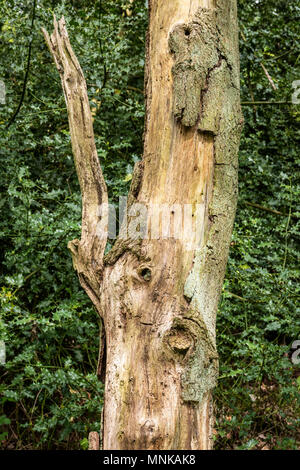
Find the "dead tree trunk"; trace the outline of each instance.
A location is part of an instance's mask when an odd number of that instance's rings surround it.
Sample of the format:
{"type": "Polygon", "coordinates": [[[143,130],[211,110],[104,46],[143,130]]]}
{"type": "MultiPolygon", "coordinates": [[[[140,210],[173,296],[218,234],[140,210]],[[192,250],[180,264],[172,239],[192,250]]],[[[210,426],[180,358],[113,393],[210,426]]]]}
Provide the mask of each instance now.
{"type": "Polygon", "coordinates": [[[145,141],[143,160],[136,165],[127,205],[128,218],[112,250],[105,257],[107,215],[106,211],[107,193],[95,147],[91,116],[83,74],[70,45],[63,19],[57,24],[51,37],[44,33],[62,80],[68,111],[74,157],[83,197],[82,238],[69,244],[80,281],[103,320],[107,349],[100,356],[105,383],[105,400],[103,426],[103,449],[211,449],[212,412],[212,391],[218,379],[218,359],[215,334],[216,313],[225,270],[236,207],[239,138],[242,126],[239,92],[239,65],[236,0],[150,0],[149,5],[149,28],[147,40],[145,141]]]}

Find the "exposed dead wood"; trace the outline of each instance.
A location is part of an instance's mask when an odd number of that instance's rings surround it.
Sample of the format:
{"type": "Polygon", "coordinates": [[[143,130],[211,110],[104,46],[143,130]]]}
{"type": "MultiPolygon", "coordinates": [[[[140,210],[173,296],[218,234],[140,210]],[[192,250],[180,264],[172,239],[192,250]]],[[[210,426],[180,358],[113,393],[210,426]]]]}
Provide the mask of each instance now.
{"type": "Polygon", "coordinates": [[[68,245],[72,253],[74,266],[78,273],[82,285],[87,290],[92,301],[96,303],[99,281],[98,276],[102,269],[103,256],[107,238],[107,225],[106,214],[100,212],[101,207],[105,209],[105,205],[108,201],[106,186],[101,169],[95,144],[91,112],[89,104],[85,79],[79,63],[72,49],[68,36],[64,18],[57,22],[54,16],[54,31],[51,36],[43,28],[43,33],[60,75],[68,112],[69,124],[73,153],[82,196],[82,229],[81,240],[74,240],[68,245]]]}

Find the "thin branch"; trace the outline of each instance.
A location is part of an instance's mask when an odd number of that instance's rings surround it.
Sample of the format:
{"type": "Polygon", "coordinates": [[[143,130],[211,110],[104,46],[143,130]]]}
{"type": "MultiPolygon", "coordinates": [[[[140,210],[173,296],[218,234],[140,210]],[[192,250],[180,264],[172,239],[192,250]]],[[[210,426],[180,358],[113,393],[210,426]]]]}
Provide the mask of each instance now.
{"type": "Polygon", "coordinates": [[[33,39],[33,31],[35,18],[36,10],[36,6],[37,0],[34,0],[33,5],[32,19],[31,23],[30,36],[31,37],[28,50],[27,63],[25,75],[23,85],[22,94],[17,108],[15,112],[9,121],[6,127],[8,129],[15,120],[22,106],[25,96],[30,67],[32,49],[33,39]]]}
{"type": "Polygon", "coordinates": [[[263,211],[271,213],[277,215],[285,217],[291,216],[290,217],[296,218],[298,217],[294,214],[289,214],[278,211],[274,209],[269,208],[258,204],[247,201],[244,201],[244,204],[258,209],[263,211]]]}
{"type": "Polygon", "coordinates": [[[240,104],[244,106],[248,106],[255,105],[253,106],[260,105],[289,105],[294,103],[291,101],[245,101],[240,104]]]}
{"type": "Polygon", "coordinates": [[[275,61],[291,53],[291,52],[295,52],[295,50],[293,49],[291,49],[287,51],[282,54],[279,55],[275,57],[270,57],[263,59],[266,61],[275,61]]]}
{"type": "Polygon", "coordinates": [[[260,64],[264,72],[270,83],[272,87],[276,92],[277,88],[273,80],[263,63],[261,61],[261,64],[260,64]]]}
{"type": "Polygon", "coordinates": [[[102,4],[102,0],[99,0],[99,27],[98,36],[100,55],[100,61],[102,58],[103,62],[103,79],[101,87],[101,95],[102,91],[105,87],[107,79],[107,72],[106,63],[103,54],[102,42],[101,35],[101,24],[102,4]]]}
{"type": "MultiPolygon", "coordinates": [[[[251,82],[250,67],[250,63],[248,60],[247,66],[247,70],[248,86],[251,98],[251,102],[253,103],[255,102],[254,95],[251,82]]],[[[254,104],[253,110],[253,114],[254,122],[256,122],[256,113],[257,109],[255,105],[254,104]]]]}
{"type": "Polygon", "coordinates": [[[139,93],[144,94],[144,90],[143,90],[139,88],[138,88],[128,85],[127,88],[129,90],[135,91],[139,93]]]}
{"type": "MultiPolygon", "coordinates": [[[[254,51],[252,47],[248,44],[247,44],[249,49],[250,49],[254,56],[255,57],[259,60],[260,60],[260,65],[262,68],[266,76],[272,87],[276,92],[277,88],[273,80],[268,71],[261,60],[254,51]]],[[[243,32],[241,30],[241,35],[244,41],[247,43],[247,40],[243,32]]]]}
{"type": "Polygon", "coordinates": [[[249,299],[246,299],[238,295],[228,291],[225,291],[227,295],[228,295],[242,301],[249,301],[249,299]]]}

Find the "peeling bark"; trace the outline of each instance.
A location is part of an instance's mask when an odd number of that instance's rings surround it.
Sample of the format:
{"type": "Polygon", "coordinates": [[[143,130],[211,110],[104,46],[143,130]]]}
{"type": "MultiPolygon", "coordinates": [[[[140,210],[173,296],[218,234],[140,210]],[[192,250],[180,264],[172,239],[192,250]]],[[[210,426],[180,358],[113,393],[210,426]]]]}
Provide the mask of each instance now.
{"type": "Polygon", "coordinates": [[[132,237],[124,224],[114,246],[103,258],[106,238],[97,236],[98,226],[105,232],[107,219],[94,208],[108,199],[94,143],[91,118],[83,74],[71,48],[63,19],[57,24],[51,37],[44,33],[62,79],[68,110],[74,156],[83,198],[83,215],[82,238],[69,244],[81,283],[92,300],[104,323],[106,347],[100,354],[100,363],[105,363],[105,400],[102,431],[103,449],[210,449],[212,445],[212,390],[217,383],[218,367],[215,333],[216,314],[225,271],[236,207],[237,189],[238,147],[242,123],[239,92],[239,65],[236,0],[151,0],[149,4],[149,25],[146,64],[146,115],[143,160],[136,165],[128,201],[128,212],[135,202],[148,208],[146,230],[151,231],[151,207],[160,204],[171,206],[190,204],[195,216],[198,207],[198,228],[190,235],[189,248],[183,239],[158,237],[142,239],[132,237]]]}

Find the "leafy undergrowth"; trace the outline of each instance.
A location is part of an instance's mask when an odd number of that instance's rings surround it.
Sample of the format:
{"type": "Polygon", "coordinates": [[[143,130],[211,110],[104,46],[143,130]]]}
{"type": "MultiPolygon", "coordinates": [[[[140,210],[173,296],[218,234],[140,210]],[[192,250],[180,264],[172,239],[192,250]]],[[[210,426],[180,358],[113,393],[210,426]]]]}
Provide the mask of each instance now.
{"type": "Polygon", "coordinates": [[[300,381],[295,378],[288,381],[289,387],[281,387],[276,383],[247,383],[242,380],[232,386],[230,381],[225,392],[226,380],[219,388],[217,392],[217,404],[215,408],[216,424],[213,433],[215,449],[248,450],[296,450],[300,448],[300,441],[299,422],[300,410],[299,399],[300,381]]]}
{"type": "MultiPolygon", "coordinates": [[[[81,211],[79,187],[74,169],[65,106],[59,79],[40,32],[40,25],[52,29],[50,3],[58,15],[65,14],[71,39],[87,79],[90,100],[93,111],[96,143],[107,183],[111,202],[117,203],[119,195],[125,194],[129,187],[134,164],[142,155],[144,38],[147,20],[144,0],[135,0],[131,15],[126,14],[127,2],[116,0],[97,2],[86,0],[71,2],[40,0],[32,34],[30,30],[32,10],[31,2],[0,1],[1,33],[0,79],[6,84],[6,105],[0,105],[0,264],[0,339],[6,343],[6,365],[0,365],[0,444],[2,449],[86,449],[88,432],[99,429],[104,387],[95,376],[99,342],[99,321],[91,304],[78,283],[67,248],[68,241],[79,236],[81,211]],[[30,68],[24,101],[18,115],[9,128],[5,127],[17,108],[21,97],[30,37],[33,38],[30,68]]],[[[300,338],[298,302],[299,298],[299,105],[290,105],[294,81],[299,79],[299,6],[295,0],[240,0],[239,4],[242,102],[260,101],[285,102],[281,105],[244,105],[245,125],[240,154],[239,204],[222,299],[219,309],[217,339],[220,358],[220,381],[215,393],[216,423],[214,434],[216,449],[299,449],[299,365],[292,362],[292,344],[300,338]],[[260,63],[272,77],[277,89],[273,88],[260,63]]]]}

